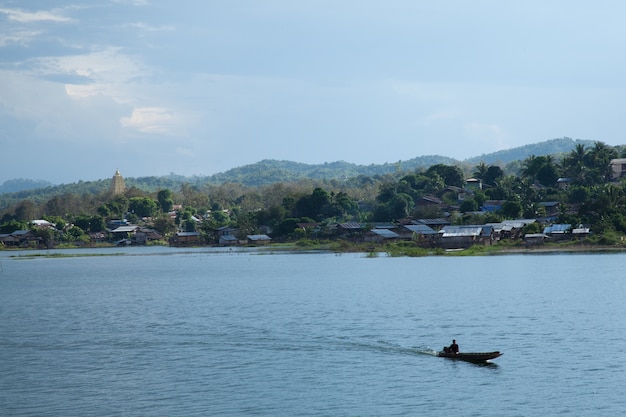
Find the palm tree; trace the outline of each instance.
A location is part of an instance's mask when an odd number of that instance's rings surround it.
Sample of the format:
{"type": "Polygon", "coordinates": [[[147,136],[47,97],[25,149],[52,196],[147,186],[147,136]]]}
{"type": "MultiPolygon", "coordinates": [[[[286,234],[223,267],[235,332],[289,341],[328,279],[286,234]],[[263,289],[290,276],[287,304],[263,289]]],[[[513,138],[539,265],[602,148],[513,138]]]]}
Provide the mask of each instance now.
{"type": "Polygon", "coordinates": [[[587,153],[583,144],[577,144],[573,150],[564,159],[562,163],[563,164],[564,174],[568,177],[574,179],[578,183],[583,183],[586,169],[585,160],[586,162],[586,155],[587,153]]]}
{"type": "Polygon", "coordinates": [[[486,163],[481,161],[478,165],[475,166],[475,170],[472,174],[474,178],[479,179],[484,179],[487,173],[489,167],[486,163]]]}
{"type": "Polygon", "coordinates": [[[610,181],[612,172],[610,163],[612,159],[617,158],[618,154],[616,150],[602,142],[596,142],[593,148],[587,153],[586,158],[587,165],[593,172],[595,181],[603,183],[610,181]]]}

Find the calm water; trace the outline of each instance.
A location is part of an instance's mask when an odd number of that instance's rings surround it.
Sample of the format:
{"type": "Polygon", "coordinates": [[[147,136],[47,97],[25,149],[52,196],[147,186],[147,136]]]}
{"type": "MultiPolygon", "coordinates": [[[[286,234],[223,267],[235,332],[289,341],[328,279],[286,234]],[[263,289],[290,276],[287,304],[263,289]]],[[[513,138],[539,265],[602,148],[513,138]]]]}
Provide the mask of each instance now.
{"type": "Polygon", "coordinates": [[[128,256],[27,259],[9,258],[16,253],[0,252],[0,416],[557,416],[613,416],[626,414],[626,255],[533,255],[439,258],[367,258],[361,255],[307,254],[264,254],[227,251],[127,248],[128,256]],[[433,352],[454,339],[467,351],[501,350],[505,354],[487,367],[434,357],[433,352]]]}

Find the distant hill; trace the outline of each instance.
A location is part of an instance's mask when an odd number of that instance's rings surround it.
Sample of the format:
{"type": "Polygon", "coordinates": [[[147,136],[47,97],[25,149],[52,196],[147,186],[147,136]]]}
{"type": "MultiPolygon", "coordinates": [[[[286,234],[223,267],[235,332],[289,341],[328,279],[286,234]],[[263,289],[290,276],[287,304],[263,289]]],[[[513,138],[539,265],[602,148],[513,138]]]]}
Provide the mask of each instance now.
{"type": "Polygon", "coordinates": [[[19,178],[21,179],[14,179],[5,181],[4,183],[0,185],[0,194],[4,193],[8,193],[34,189],[47,187],[54,184],[49,182],[41,180],[35,180],[25,179],[19,178]]]}
{"type": "Polygon", "coordinates": [[[550,155],[558,156],[571,151],[580,143],[586,147],[593,147],[596,141],[589,140],[573,139],[565,137],[527,145],[506,150],[503,150],[466,159],[464,162],[470,164],[477,164],[481,162],[488,164],[500,163],[505,164],[515,161],[523,161],[531,155],[539,156],[550,155]]]}
{"type": "MultiPolygon", "coordinates": [[[[188,177],[172,174],[168,176],[153,177],[125,178],[126,187],[135,187],[148,192],[154,192],[160,189],[167,188],[177,191],[185,183],[197,186],[208,184],[220,184],[228,182],[236,182],[248,186],[260,186],[280,182],[292,182],[305,179],[327,180],[353,178],[360,175],[375,176],[426,169],[434,164],[457,165],[470,172],[479,163],[506,165],[525,160],[531,155],[539,156],[552,155],[558,158],[574,149],[576,145],[582,144],[586,147],[594,146],[595,141],[566,138],[560,138],[478,156],[461,161],[439,155],[421,156],[408,160],[382,164],[359,165],[343,161],[331,162],[320,164],[308,164],[289,161],[263,160],[254,164],[247,165],[209,176],[198,176],[188,177]]],[[[37,201],[45,201],[53,196],[68,193],[85,195],[99,193],[107,190],[110,184],[110,179],[59,185],[53,185],[44,181],[18,179],[6,181],[0,188],[0,210],[28,198],[37,201]]],[[[626,147],[619,146],[620,151],[626,147]]]]}
{"type": "Polygon", "coordinates": [[[341,161],[319,164],[307,164],[288,161],[270,160],[265,160],[252,164],[236,168],[207,177],[206,180],[211,183],[238,182],[250,186],[259,186],[279,182],[296,181],[302,179],[329,179],[352,178],[361,175],[372,176],[383,175],[400,171],[408,171],[420,168],[427,168],[432,165],[439,164],[457,164],[456,160],[441,156],[422,156],[406,161],[399,161],[395,163],[360,165],[341,161]]]}
{"type": "Polygon", "coordinates": [[[288,161],[264,160],[256,163],[236,168],[204,178],[211,183],[237,182],[250,186],[258,186],[277,182],[294,181],[302,179],[327,179],[350,178],[362,175],[370,176],[383,175],[401,171],[413,171],[417,169],[425,169],[435,164],[462,165],[471,168],[479,163],[507,165],[515,161],[521,161],[532,155],[538,156],[549,155],[560,156],[571,151],[579,144],[589,147],[594,145],[595,141],[566,138],[560,138],[483,155],[460,161],[447,157],[436,155],[417,157],[409,160],[383,164],[358,165],[342,161],[320,164],[307,164],[288,161]]]}

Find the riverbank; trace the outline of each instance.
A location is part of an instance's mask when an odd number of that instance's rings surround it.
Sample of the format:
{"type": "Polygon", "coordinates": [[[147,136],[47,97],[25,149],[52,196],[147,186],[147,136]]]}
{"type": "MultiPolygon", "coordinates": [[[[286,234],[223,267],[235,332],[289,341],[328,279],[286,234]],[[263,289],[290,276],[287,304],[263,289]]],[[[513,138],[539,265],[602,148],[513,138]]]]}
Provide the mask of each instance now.
{"type": "Polygon", "coordinates": [[[343,241],[316,241],[305,239],[297,242],[281,243],[259,246],[246,246],[228,247],[206,246],[174,247],[167,245],[131,246],[122,248],[114,245],[103,245],[79,247],[70,247],[66,246],[46,249],[10,248],[0,249],[3,256],[21,258],[52,257],[107,256],[115,256],[134,255],[139,253],[164,254],[187,252],[201,252],[208,251],[216,253],[255,252],[262,254],[273,253],[304,253],[308,252],[333,253],[363,253],[370,257],[386,256],[395,257],[456,256],[479,256],[517,254],[595,253],[609,253],[626,252],[626,245],[620,244],[606,245],[584,242],[576,242],[572,241],[556,243],[546,243],[542,245],[526,247],[522,242],[499,242],[489,245],[474,245],[468,248],[452,249],[418,247],[412,242],[398,242],[379,244],[343,241]],[[111,252],[102,254],[102,250],[111,252]]]}

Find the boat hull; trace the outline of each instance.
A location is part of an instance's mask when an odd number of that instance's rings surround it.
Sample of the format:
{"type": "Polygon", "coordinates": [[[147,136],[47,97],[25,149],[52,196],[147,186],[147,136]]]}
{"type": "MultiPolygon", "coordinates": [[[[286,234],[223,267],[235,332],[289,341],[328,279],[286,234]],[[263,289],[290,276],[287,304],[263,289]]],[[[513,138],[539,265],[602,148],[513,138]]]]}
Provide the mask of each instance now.
{"type": "Polygon", "coordinates": [[[438,352],[437,356],[451,359],[460,360],[471,362],[484,362],[489,360],[494,359],[502,355],[498,350],[493,352],[466,352],[460,353],[438,352]]]}

